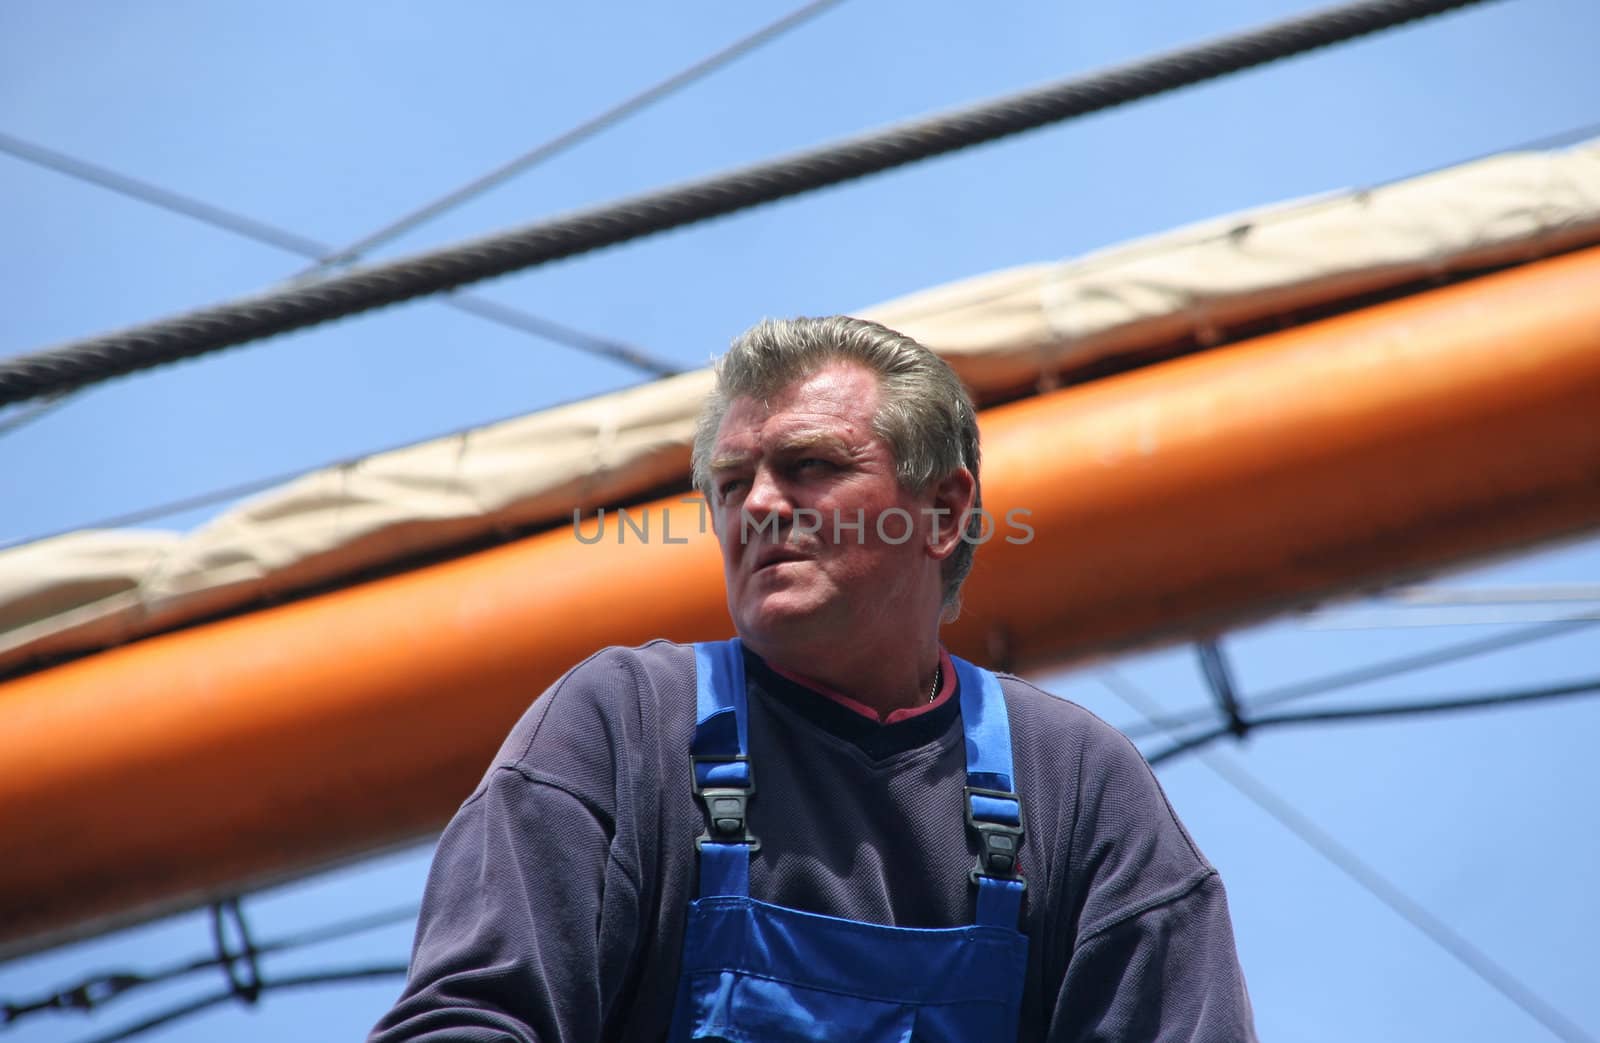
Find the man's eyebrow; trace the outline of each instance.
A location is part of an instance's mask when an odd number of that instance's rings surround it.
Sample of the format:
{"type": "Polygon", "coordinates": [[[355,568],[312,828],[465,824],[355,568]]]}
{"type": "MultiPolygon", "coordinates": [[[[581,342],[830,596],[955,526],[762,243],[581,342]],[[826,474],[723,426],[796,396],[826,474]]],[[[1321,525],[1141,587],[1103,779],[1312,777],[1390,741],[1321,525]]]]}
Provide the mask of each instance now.
{"type": "Polygon", "coordinates": [[[732,470],[747,465],[752,458],[752,454],[746,453],[725,453],[712,458],[709,465],[709,469],[714,472],[732,470]]]}
{"type": "Polygon", "coordinates": [[[847,444],[835,434],[823,431],[800,431],[783,437],[773,448],[778,453],[789,453],[813,449],[823,449],[837,451],[843,451],[848,448],[847,444]]]}
{"type": "MultiPolygon", "coordinates": [[[[795,453],[818,449],[839,452],[847,452],[849,448],[845,441],[832,433],[821,431],[797,431],[782,437],[769,447],[774,456],[791,456],[795,453]]],[[[709,463],[709,471],[716,472],[734,470],[749,466],[756,454],[748,452],[729,452],[714,456],[709,463]]]]}

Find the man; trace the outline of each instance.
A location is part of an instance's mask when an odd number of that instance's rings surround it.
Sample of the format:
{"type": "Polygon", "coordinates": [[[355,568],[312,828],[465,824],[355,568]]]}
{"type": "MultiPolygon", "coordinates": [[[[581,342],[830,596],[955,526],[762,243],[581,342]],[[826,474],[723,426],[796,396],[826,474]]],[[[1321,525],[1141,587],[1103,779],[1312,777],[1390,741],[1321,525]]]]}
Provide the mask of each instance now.
{"type": "Polygon", "coordinates": [[[1177,821],[1144,761],[1124,738],[1075,704],[951,658],[937,640],[971,565],[981,502],[976,421],[972,403],[949,368],[918,343],[873,323],[840,317],[762,323],[738,339],[723,360],[694,444],[694,480],[711,504],[738,641],[689,647],[663,642],[596,653],[535,702],[442,837],[424,899],[409,982],[373,1040],[856,1040],[1244,1041],[1255,1038],[1220,881],[1177,821]]]}

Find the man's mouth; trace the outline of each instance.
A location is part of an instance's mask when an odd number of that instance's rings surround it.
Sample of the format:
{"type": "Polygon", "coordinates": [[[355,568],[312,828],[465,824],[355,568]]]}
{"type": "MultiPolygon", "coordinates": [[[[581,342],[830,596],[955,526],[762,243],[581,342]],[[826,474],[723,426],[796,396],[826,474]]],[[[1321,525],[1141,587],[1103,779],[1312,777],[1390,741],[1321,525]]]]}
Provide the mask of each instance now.
{"type": "Polygon", "coordinates": [[[812,556],[795,548],[783,547],[778,547],[762,551],[758,557],[753,572],[761,572],[771,567],[785,563],[810,560],[812,556]]]}

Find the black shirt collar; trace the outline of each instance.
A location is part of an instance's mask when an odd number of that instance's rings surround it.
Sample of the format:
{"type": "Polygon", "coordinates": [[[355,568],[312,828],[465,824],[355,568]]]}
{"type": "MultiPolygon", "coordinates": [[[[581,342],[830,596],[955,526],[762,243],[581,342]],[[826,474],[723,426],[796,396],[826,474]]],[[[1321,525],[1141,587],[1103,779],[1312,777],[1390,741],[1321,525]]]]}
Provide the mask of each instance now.
{"type": "Polygon", "coordinates": [[[888,724],[877,722],[808,687],[778,674],[748,648],[743,648],[747,688],[752,696],[763,695],[780,703],[822,729],[854,745],[873,760],[881,760],[928,744],[946,733],[959,713],[959,689],[940,705],[927,712],[888,724]]]}

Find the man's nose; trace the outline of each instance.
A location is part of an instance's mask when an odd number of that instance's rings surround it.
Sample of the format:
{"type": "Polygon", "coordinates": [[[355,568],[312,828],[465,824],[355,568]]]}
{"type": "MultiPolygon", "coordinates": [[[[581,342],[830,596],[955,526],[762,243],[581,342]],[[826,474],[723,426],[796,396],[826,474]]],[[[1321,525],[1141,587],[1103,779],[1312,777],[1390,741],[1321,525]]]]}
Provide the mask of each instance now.
{"type": "Polygon", "coordinates": [[[759,467],[753,475],[750,488],[745,498],[744,507],[756,520],[764,520],[775,514],[781,523],[785,523],[791,518],[793,506],[784,485],[769,467],[759,467]]]}

